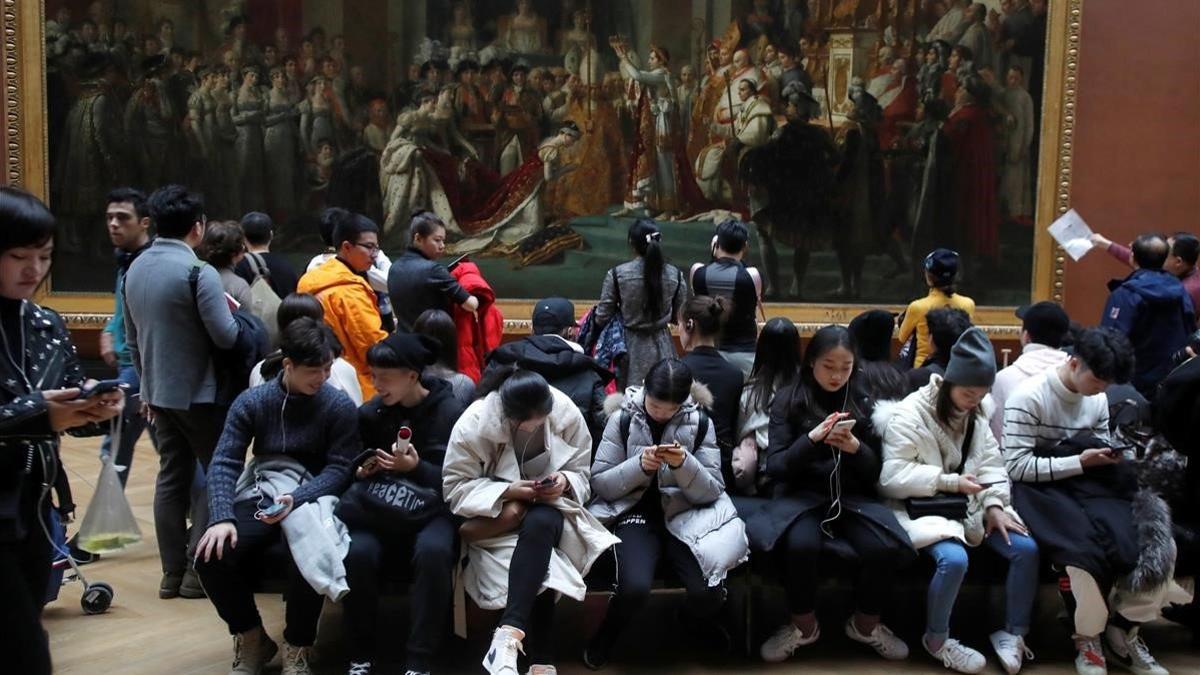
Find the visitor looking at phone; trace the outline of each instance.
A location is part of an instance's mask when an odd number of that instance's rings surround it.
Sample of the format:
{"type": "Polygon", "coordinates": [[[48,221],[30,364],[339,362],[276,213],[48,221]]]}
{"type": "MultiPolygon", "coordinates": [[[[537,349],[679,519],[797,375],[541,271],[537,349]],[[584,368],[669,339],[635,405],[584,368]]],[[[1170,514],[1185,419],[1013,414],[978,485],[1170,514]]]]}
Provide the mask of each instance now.
{"type": "Polygon", "coordinates": [[[718,623],[717,615],[725,600],[724,580],[728,572],[749,557],[745,528],[725,490],[714,426],[705,410],[713,399],[705,386],[693,380],[691,369],[682,361],[673,358],[660,361],[647,372],[644,387],[630,387],[619,412],[610,416],[593,465],[592,485],[597,496],[588,509],[610,527],[621,542],[615,547],[617,576],[615,594],[602,624],[585,649],[584,662],[590,669],[602,667],[620,634],[647,601],[659,559],[665,558],[686,589],[687,597],[683,618],[688,625],[687,633],[710,648],[729,649],[729,635],[718,623]]]}

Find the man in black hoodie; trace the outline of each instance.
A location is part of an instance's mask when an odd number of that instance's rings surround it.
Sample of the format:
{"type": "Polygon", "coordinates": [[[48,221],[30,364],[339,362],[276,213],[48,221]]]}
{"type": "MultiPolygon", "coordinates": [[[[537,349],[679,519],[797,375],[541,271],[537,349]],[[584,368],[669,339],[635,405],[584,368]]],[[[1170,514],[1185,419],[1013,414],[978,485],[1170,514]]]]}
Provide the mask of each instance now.
{"type": "Polygon", "coordinates": [[[337,514],[350,526],[351,545],[345,561],[350,592],[344,600],[346,633],[350,641],[350,672],[370,673],[379,660],[376,655],[379,586],[384,570],[398,566],[409,571],[412,581],[410,627],[405,668],[412,673],[427,673],[446,628],[447,611],[451,605],[452,575],[458,552],[457,524],[440,498],[442,487],[442,465],[450,433],[464,409],[446,380],[420,376],[425,367],[435,362],[440,346],[430,336],[395,333],[368,349],[367,359],[378,394],[359,408],[360,433],[364,448],[375,449],[375,456],[363,462],[355,477],[362,481],[387,471],[403,476],[406,481],[437,493],[440,510],[425,522],[413,523],[409,533],[398,523],[372,522],[368,509],[352,515],[344,510],[353,504],[353,488],[347,493],[337,514]],[[407,450],[398,447],[398,435],[402,427],[411,431],[407,450]]]}
{"type": "Polygon", "coordinates": [[[605,392],[614,375],[585,354],[582,347],[574,341],[578,331],[573,304],[564,297],[549,297],[538,302],[535,306],[532,318],[533,335],[498,347],[489,357],[485,374],[495,368],[513,364],[542,375],[551,386],[569,396],[582,413],[593,439],[593,451],[602,436],[607,417],[604,408],[605,392]]]}

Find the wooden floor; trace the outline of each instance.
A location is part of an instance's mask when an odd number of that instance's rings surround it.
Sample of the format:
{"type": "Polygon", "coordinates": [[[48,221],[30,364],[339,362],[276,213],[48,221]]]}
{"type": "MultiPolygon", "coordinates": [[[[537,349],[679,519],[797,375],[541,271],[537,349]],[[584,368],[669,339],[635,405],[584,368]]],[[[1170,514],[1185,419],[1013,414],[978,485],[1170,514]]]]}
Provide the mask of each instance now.
{"type": "MultiPolygon", "coordinates": [[[[159,600],[156,594],[160,577],[152,517],[152,498],[157,459],[151,446],[144,439],[137,449],[127,493],[145,538],[141,544],[82,568],[89,580],[111,583],[117,594],[112,608],[105,615],[83,616],[79,605],[80,583],[65,584],[58,600],[46,608],[43,621],[49,633],[56,672],[105,675],[216,674],[228,672],[232,642],[208,600],[159,600]]],[[[914,653],[906,663],[888,664],[848,642],[831,618],[820,643],[803,651],[786,664],[771,666],[738,658],[713,660],[673,632],[670,597],[664,602],[654,602],[636,626],[631,626],[613,659],[638,663],[638,668],[612,666],[604,672],[738,673],[755,671],[892,675],[898,673],[941,673],[947,671],[923,654],[914,653]]],[[[562,603],[556,635],[560,672],[586,673],[578,658],[581,641],[594,625],[604,600],[592,597],[583,609],[571,602],[562,603]]],[[[1190,648],[1186,629],[1160,621],[1144,630],[1156,657],[1175,674],[1200,674],[1200,654],[1190,648]]],[[[1073,655],[1064,631],[1053,629],[1053,607],[1049,608],[1049,624],[1040,616],[1038,637],[1032,645],[1039,657],[1024,672],[1042,674],[1074,674],[1073,655]]],[[[62,450],[78,503],[87,505],[100,464],[96,458],[100,439],[66,439],[62,450]]],[[[313,665],[319,673],[345,673],[345,661],[340,644],[340,610],[327,606],[313,665]]],[[[486,647],[486,630],[480,630],[467,642],[451,641],[445,650],[449,663],[440,672],[482,673],[478,663],[486,647]]],[[[259,605],[269,634],[281,640],[282,615],[279,597],[259,596],[259,605]]],[[[401,653],[405,633],[402,607],[389,607],[384,630],[395,631],[393,643],[401,653]]],[[[920,627],[919,617],[908,625],[893,625],[904,636],[918,634],[920,627]]],[[[967,641],[977,647],[986,646],[986,629],[967,635],[967,641]]],[[[973,604],[960,599],[958,613],[967,619],[978,612],[973,604]]],[[[990,653],[989,673],[1003,673],[990,653]]],[[[398,662],[376,672],[404,672],[398,662]]],[[[758,632],[769,632],[772,626],[763,625],[758,632]]]]}

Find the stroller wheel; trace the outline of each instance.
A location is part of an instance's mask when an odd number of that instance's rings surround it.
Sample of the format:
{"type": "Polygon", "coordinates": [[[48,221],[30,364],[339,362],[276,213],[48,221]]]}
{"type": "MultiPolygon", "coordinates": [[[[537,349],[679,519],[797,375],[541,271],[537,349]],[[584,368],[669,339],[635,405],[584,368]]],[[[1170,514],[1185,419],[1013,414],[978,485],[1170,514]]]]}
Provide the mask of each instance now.
{"type": "Polygon", "coordinates": [[[81,598],[81,606],[85,614],[90,615],[100,614],[106,612],[111,605],[114,596],[114,592],[111,586],[103,582],[96,582],[86,585],[85,590],[81,598]]]}

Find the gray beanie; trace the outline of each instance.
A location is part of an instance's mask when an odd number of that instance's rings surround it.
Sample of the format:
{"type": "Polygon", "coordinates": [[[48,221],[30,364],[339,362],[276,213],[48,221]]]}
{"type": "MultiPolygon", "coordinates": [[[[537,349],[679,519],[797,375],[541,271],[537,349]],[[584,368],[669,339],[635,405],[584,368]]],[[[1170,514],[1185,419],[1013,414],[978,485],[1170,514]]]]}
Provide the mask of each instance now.
{"type": "Polygon", "coordinates": [[[997,370],[993,346],[984,332],[976,327],[972,327],[962,334],[951,350],[949,362],[944,375],[945,382],[963,386],[993,386],[997,370]]]}

